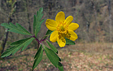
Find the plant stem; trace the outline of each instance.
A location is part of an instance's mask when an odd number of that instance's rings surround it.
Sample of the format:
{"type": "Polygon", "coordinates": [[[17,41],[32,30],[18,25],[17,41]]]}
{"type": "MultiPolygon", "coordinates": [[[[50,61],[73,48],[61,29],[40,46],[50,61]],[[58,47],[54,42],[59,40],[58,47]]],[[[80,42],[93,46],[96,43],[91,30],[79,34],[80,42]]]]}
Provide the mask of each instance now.
{"type": "Polygon", "coordinates": [[[37,51],[39,47],[43,40],[44,41],[48,38],[46,38],[39,40],[39,39],[34,36],[36,35],[32,36],[32,38],[33,36],[38,43],[38,46],[37,51]]]}
{"type": "Polygon", "coordinates": [[[32,36],[32,37],[36,38],[35,39],[38,43],[38,45],[37,50],[38,50],[40,43],[40,41],[34,36],[36,35],[32,36]]]}

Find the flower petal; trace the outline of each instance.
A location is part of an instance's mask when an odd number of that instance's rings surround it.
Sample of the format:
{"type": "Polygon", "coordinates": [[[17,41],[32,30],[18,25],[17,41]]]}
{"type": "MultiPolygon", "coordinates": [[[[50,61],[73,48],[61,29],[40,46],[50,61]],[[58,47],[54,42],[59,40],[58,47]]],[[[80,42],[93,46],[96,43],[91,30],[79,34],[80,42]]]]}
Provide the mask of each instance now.
{"type": "Polygon", "coordinates": [[[68,30],[68,35],[69,33],[70,37],[65,37],[73,41],[75,41],[78,37],[76,33],[72,30],[68,30]]]}
{"type": "Polygon", "coordinates": [[[58,12],[55,19],[58,23],[60,20],[62,23],[65,19],[65,15],[64,12],[60,11],[61,12],[58,12]]]}
{"type": "Polygon", "coordinates": [[[50,36],[50,41],[52,42],[56,42],[57,40],[58,35],[58,31],[53,31],[51,35],[50,36]]]}
{"type": "Polygon", "coordinates": [[[55,21],[51,19],[47,19],[45,25],[46,23],[46,27],[50,30],[52,31],[56,30],[57,25],[56,21],[55,21]]]}
{"type": "Polygon", "coordinates": [[[77,23],[71,23],[68,27],[69,30],[73,30],[73,31],[77,29],[79,26],[77,23]]]}
{"type": "Polygon", "coordinates": [[[58,43],[60,47],[64,47],[66,43],[66,41],[64,37],[60,36],[60,38],[58,35],[57,42],[58,43]]]}
{"type": "Polygon", "coordinates": [[[73,17],[72,16],[68,16],[65,21],[65,22],[67,25],[71,24],[72,20],[73,22],[73,17]]]}

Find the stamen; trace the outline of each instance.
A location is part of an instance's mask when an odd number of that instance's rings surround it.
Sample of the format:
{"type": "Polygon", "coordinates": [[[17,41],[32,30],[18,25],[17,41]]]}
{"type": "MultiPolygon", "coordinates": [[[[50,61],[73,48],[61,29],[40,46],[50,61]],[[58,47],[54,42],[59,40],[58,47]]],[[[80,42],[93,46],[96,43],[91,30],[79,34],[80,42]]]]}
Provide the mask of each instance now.
{"type": "Polygon", "coordinates": [[[66,34],[67,32],[68,27],[64,21],[63,22],[59,22],[58,26],[56,27],[58,32],[61,34],[66,34]]]}

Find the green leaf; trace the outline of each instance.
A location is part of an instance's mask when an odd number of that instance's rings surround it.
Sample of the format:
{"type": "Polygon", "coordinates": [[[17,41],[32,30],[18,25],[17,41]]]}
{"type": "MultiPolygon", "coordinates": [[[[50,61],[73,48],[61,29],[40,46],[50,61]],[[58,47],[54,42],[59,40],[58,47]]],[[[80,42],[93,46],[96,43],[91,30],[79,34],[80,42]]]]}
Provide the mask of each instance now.
{"type": "Polygon", "coordinates": [[[36,37],[39,32],[41,27],[41,25],[44,21],[44,18],[42,21],[41,19],[43,15],[42,12],[43,12],[43,8],[40,8],[38,12],[37,10],[37,14],[35,18],[33,19],[35,19],[34,22],[35,23],[33,28],[35,32],[35,35],[36,37]]]}
{"type": "Polygon", "coordinates": [[[58,68],[60,71],[64,71],[63,65],[59,62],[58,64],[58,68]]]}
{"type": "Polygon", "coordinates": [[[42,48],[42,46],[41,44],[36,54],[35,55],[34,59],[37,58],[38,55],[42,48]]]}
{"type": "Polygon", "coordinates": [[[43,13],[41,12],[43,12],[43,8],[41,7],[39,10],[39,12],[43,13]]]}
{"type": "Polygon", "coordinates": [[[68,44],[72,45],[75,45],[75,42],[66,38],[66,45],[70,45],[68,44]]]}
{"type": "Polygon", "coordinates": [[[34,39],[35,38],[29,38],[31,39],[27,40],[22,48],[22,52],[34,39]]]}
{"type": "Polygon", "coordinates": [[[53,31],[49,30],[46,32],[46,35],[50,35],[53,31]]]}
{"type": "Polygon", "coordinates": [[[56,68],[58,67],[59,59],[58,55],[53,52],[55,51],[53,51],[45,46],[44,45],[44,49],[47,56],[52,63],[56,68]]]}
{"type": "Polygon", "coordinates": [[[13,55],[24,45],[18,45],[20,46],[16,46],[12,51],[12,55],[13,55]]]}
{"type": "Polygon", "coordinates": [[[50,47],[54,52],[58,54],[58,52],[54,45],[53,45],[48,41],[46,41],[50,47]]]}
{"type": "Polygon", "coordinates": [[[11,26],[10,25],[6,23],[3,23],[0,25],[6,28],[11,28],[11,26]]]}
{"type": "Polygon", "coordinates": [[[2,57],[6,57],[10,55],[11,55],[12,51],[15,47],[13,47],[15,46],[11,47],[4,52],[2,53],[1,57],[4,58],[2,57]]]}
{"type": "Polygon", "coordinates": [[[14,55],[21,47],[22,45],[18,46],[15,46],[11,47],[4,52],[3,52],[1,56],[2,58],[5,57],[6,57],[12,54],[14,55]]]}
{"type": "Polygon", "coordinates": [[[22,52],[35,38],[31,38],[22,43],[22,44],[18,44],[17,47],[14,50],[12,54],[14,55],[22,47],[22,52]],[[22,46],[23,46],[23,47],[22,46]]]}
{"type": "Polygon", "coordinates": [[[16,28],[16,26],[14,24],[10,23],[9,23],[11,27],[16,28]]]}
{"type": "Polygon", "coordinates": [[[20,25],[21,24],[16,23],[17,28],[25,32],[30,35],[31,35],[25,28],[20,25]]]}
{"type": "Polygon", "coordinates": [[[9,45],[12,46],[13,46],[21,44],[25,42],[31,38],[27,38],[25,39],[19,40],[14,42],[9,45]]]}
{"type": "Polygon", "coordinates": [[[43,12],[43,8],[40,8],[38,12],[37,10],[37,21],[39,22],[41,19],[43,15],[42,12],[43,12]]]}
{"type": "Polygon", "coordinates": [[[47,36],[48,36],[54,31],[49,30],[46,32],[46,37],[45,35],[44,39],[48,37],[47,36]]]}
{"type": "Polygon", "coordinates": [[[32,68],[34,69],[39,63],[42,59],[43,53],[42,45],[41,45],[37,52],[35,56],[35,60],[32,68]]]}
{"type": "Polygon", "coordinates": [[[27,39],[23,39],[12,43],[11,46],[13,47],[11,47],[5,51],[2,55],[2,57],[5,57],[10,55],[11,53],[13,55],[23,46],[22,50],[24,50],[32,41],[33,40],[36,38],[25,38],[27,39]]]}
{"type": "Polygon", "coordinates": [[[33,32],[35,33],[36,21],[36,15],[34,15],[34,19],[33,26],[33,32]]]}
{"type": "Polygon", "coordinates": [[[44,21],[44,19],[42,20],[36,25],[36,30],[35,35],[36,37],[39,32],[41,27],[41,25],[44,21]]]}
{"type": "Polygon", "coordinates": [[[37,16],[37,22],[39,22],[43,16],[43,14],[38,12],[39,14],[37,16]]]}
{"type": "Polygon", "coordinates": [[[9,24],[7,23],[3,23],[0,25],[10,30],[7,31],[14,32],[20,34],[28,35],[32,35],[32,34],[28,32],[25,28],[20,25],[21,24],[16,23],[16,27],[14,24],[10,23],[9,24]]]}

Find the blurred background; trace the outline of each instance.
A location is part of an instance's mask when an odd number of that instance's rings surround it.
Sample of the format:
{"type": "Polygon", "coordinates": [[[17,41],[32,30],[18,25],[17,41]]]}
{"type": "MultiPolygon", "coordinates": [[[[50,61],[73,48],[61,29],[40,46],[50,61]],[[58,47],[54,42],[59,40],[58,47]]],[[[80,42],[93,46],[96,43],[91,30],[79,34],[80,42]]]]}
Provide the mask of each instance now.
{"type": "MultiPolygon", "coordinates": [[[[69,55],[69,58],[62,58],[64,61],[63,63],[65,71],[74,71],[79,70],[77,71],[82,71],[84,70],[84,66],[80,66],[85,64],[86,65],[85,69],[87,70],[85,71],[97,68],[97,71],[100,70],[112,70],[113,68],[113,55],[111,55],[113,50],[113,44],[112,46],[113,38],[113,15],[113,1],[111,0],[0,0],[0,24],[3,23],[7,23],[11,22],[14,24],[18,23],[20,24],[33,34],[33,24],[34,14],[35,16],[40,7],[43,7],[44,12],[43,20],[44,18],[46,22],[46,19],[55,19],[56,14],[60,11],[62,11],[65,13],[66,17],[70,15],[72,15],[74,18],[73,22],[74,22],[78,23],[80,27],[75,31],[77,33],[78,37],[79,38],[75,41],[76,43],[76,45],[70,46],[66,46],[66,48],[59,48],[59,53],[61,50],[61,54],[60,57],[69,55]],[[70,61],[69,63],[70,58],[73,59],[73,57],[77,57],[83,59],[86,57],[85,61],[86,60],[89,61],[87,58],[90,58],[91,60],[94,59],[94,61],[90,62],[86,62],[86,64],[84,63],[79,66],[74,64],[74,66],[70,61]],[[108,57],[108,62],[104,61],[107,59],[104,60],[103,57],[106,58],[108,57]],[[95,59],[97,59],[97,63],[100,65],[96,64],[95,59]],[[100,55],[96,55],[97,52],[100,55]],[[100,62],[100,64],[98,61],[99,58],[100,62]],[[77,51],[76,52],[76,53],[73,52],[77,51]],[[82,54],[83,58],[81,56],[82,54]],[[90,57],[92,56],[92,59],[91,58],[90,57]],[[67,59],[67,62],[64,62],[66,61],[67,59]],[[102,66],[101,64],[102,61],[102,66]],[[110,64],[109,62],[110,60],[110,64]]],[[[5,41],[7,41],[7,43],[5,45],[5,49],[9,47],[9,44],[20,39],[22,39],[29,36],[17,34],[10,32],[7,34],[7,29],[6,29],[0,25],[0,47],[2,48],[5,41]],[[6,36],[7,36],[7,40],[6,40],[6,36]]],[[[0,70],[1,71],[5,71],[4,68],[8,70],[19,70],[18,68],[20,68],[20,70],[21,71],[28,71],[31,66],[32,68],[32,64],[27,64],[26,66],[27,69],[18,67],[18,63],[16,67],[15,66],[9,67],[12,65],[7,66],[7,64],[6,65],[2,65],[5,63],[2,63],[0,70]],[[29,65],[29,68],[27,68],[28,67],[29,65]]],[[[42,71],[56,71],[59,69],[54,68],[54,66],[49,65],[49,68],[48,65],[49,61],[46,65],[41,67],[40,68],[41,64],[37,67],[39,67],[38,71],[42,70],[41,69],[41,68],[45,70],[42,71]]],[[[41,31],[39,33],[38,38],[41,38],[46,33],[47,29],[44,22],[41,27],[41,31]]],[[[33,43],[29,46],[29,50],[31,46],[32,47],[36,48],[37,46],[35,41],[33,41],[33,43]]],[[[71,60],[73,61],[76,63],[80,64],[81,61],[76,62],[78,60],[71,60]]],[[[15,55],[14,57],[12,57],[14,62],[15,55]]],[[[9,62],[10,65],[12,60],[10,61],[9,62]]],[[[57,43],[55,46],[58,47],[57,43]]],[[[32,52],[33,51],[29,52],[32,53],[32,52]]],[[[22,54],[22,53],[23,52],[19,53],[22,54]]],[[[30,56],[33,57],[33,55],[30,56]]],[[[34,59],[30,60],[33,61],[33,60],[34,59]]],[[[30,55],[25,55],[28,56],[30,55]]],[[[46,62],[46,57],[45,60],[46,62]]],[[[7,59],[6,62],[7,63],[7,59]]]]}

